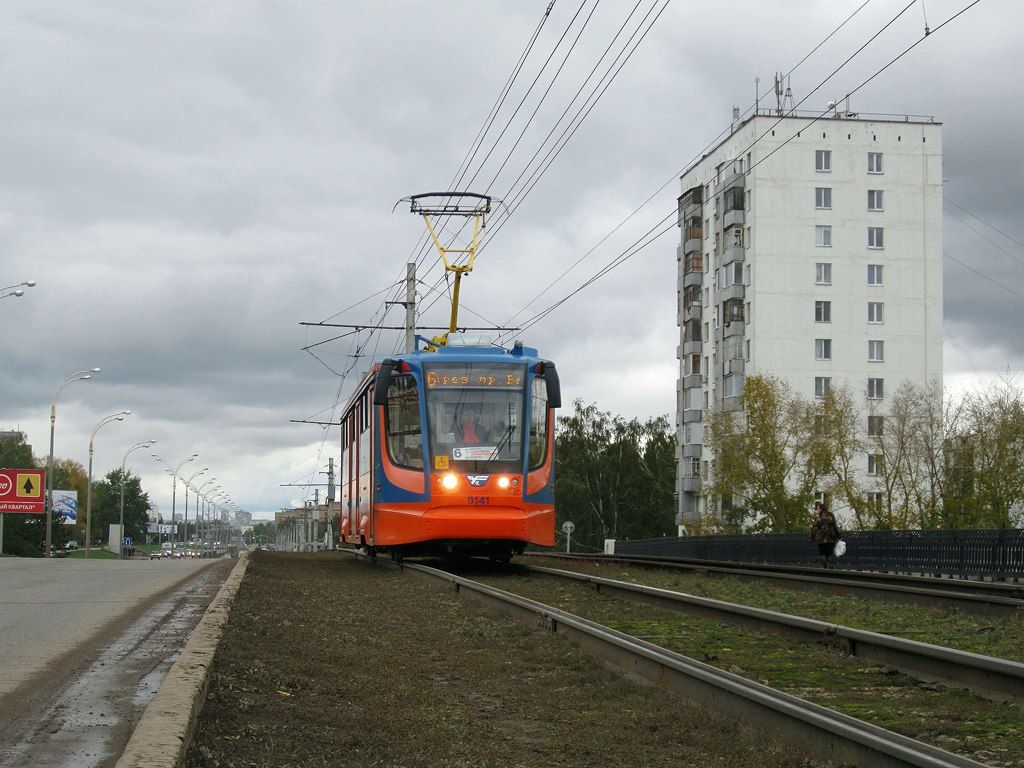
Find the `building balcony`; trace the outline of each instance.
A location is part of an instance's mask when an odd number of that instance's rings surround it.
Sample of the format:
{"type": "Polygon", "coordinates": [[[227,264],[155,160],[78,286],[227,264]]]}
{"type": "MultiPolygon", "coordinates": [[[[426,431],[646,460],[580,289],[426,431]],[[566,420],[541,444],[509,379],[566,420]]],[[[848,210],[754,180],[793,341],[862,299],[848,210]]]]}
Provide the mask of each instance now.
{"type": "Polygon", "coordinates": [[[684,273],[683,280],[683,289],[693,286],[701,286],[703,281],[703,272],[697,271],[689,271],[684,273]]]}
{"type": "Polygon", "coordinates": [[[694,355],[699,355],[702,353],[703,343],[701,340],[691,340],[689,341],[684,341],[682,346],[683,356],[694,355]]]}
{"type": "Polygon", "coordinates": [[[745,295],[745,290],[743,284],[739,283],[736,283],[720,289],[718,296],[719,301],[724,302],[736,299],[743,299],[745,295]]]}
{"type": "Polygon", "coordinates": [[[738,412],[743,410],[743,396],[735,396],[733,397],[728,397],[723,399],[722,408],[724,412],[738,412]]]}
{"type": "Polygon", "coordinates": [[[702,304],[699,302],[692,302],[689,306],[684,308],[683,314],[684,321],[699,320],[701,319],[702,311],[702,304]]]}
{"type": "Polygon", "coordinates": [[[742,358],[734,358],[723,362],[723,375],[727,376],[735,374],[743,374],[745,370],[745,360],[742,358]]]}
{"type": "Polygon", "coordinates": [[[702,206],[700,202],[685,204],[682,210],[682,215],[684,219],[688,219],[701,216],[702,212],[702,206]]]}
{"type": "Polygon", "coordinates": [[[703,379],[701,374],[693,374],[682,377],[682,385],[683,389],[699,388],[703,386],[703,379]]]}
{"type": "Polygon", "coordinates": [[[683,445],[682,450],[682,458],[699,458],[702,454],[702,444],[697,443],[683,445]]]}
{"type": "Polygon", "coordinates": [[[682,480],[683,491],[692,493],[701,491],[702,480],[698,477],[684,477],[682,480]]]}
{"type": "Polygon", "coordinates": [[[732,321],[725,326],[723,335],[725,339],[739,336],[743,336],[745,331],[745,323],[741,321],[732,321]]]}
{"type": "Polygon", "coordinates": [[[683,243],[683,250],[684,254],[699,253],[702,249],[702,238],[696,237],[689,237],[683,243]]]}
{"type": "Polygon", "coordinates": [[[745,184],[745,174],[739,170],[737,164],[723,175],[720,183],[716,185],[715,189],[717,194],[731,187],[743,187],[745,184]]]}
{"type": "Polygon", "coordinates": [[[687,409],[683,411],[683,424],[689,423],[698,422],[702,420],[702,411],[699,409],[687,409]]]}
{"type": "Polygon", "coordinates": [[[745,215],[743,209],[734,209],[726,212],[723,218],[723,222],[722,226],[723,230],[738,225],[743,226],[745,219],[745,215]]]}
{"type": "Polygon", "coordinates": [[[736,245],[731,245],[724,249],[722,260],[723,267],[735,262],[743,262],[745,258],[745,250],[742,246],[736,245]]]}

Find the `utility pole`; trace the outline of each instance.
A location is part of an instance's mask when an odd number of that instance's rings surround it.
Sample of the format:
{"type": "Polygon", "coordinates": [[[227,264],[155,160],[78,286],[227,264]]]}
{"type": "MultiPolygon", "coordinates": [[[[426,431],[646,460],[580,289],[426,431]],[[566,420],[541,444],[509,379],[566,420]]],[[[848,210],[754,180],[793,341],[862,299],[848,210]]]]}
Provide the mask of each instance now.
{"type": "MultiPolygon", "coordinates": [[[[329,458],[328,479],[327,494],[327,508],[326,517],[328,536],[326,543],[326,548],[330,550],[334,549],[333,531],[334,533],[333,505],[335,500],[334,467],[334,459],[333,456],[329,458]]],[[[414,264],[409,266],[415,266],[414,264]]]]}
{"type": "Polygon", "coordinates": [[[407,263],[406,296],[405,307],[406,311],[405,322],[405,328],[406,354],[411,353],[415,351],[415,300],[416,262],[407,263]]]}

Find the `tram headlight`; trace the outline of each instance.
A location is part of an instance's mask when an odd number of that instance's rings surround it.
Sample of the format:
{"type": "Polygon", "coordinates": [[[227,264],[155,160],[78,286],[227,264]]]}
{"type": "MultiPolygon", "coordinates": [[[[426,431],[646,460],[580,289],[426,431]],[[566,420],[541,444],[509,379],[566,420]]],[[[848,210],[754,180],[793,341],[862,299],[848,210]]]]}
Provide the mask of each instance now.
{"type": "Polygon", "coordinates": [[[499,489],[507,489],[510,485],[510,478],[502,476],[498,478],[497,482],[499,489]]]}
{"type": "Polygon", "coordinates": [[[443,488],[450,491],[455,489],[458,484],[458,477],[453,473],[446,473],[441,479],[441,484],[443,488]]]}

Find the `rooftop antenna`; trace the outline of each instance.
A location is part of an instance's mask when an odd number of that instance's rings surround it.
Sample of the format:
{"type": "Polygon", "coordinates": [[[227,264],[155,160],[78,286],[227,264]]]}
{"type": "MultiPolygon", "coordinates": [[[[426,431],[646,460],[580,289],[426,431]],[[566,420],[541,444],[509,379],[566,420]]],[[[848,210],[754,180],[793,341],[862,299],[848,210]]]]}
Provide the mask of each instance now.
{"type": "Polygon", "coordinates": [[[781,117],[782,114],[783,96],[783,84],[784,76],[782,72],[776,72],[774,79],[774,91],[776,99],[776,114],[781,117]]]}
{"type": "Polygon", "coordinates": [[[481,233],[486,225],[486,216],[491,210],[493,197],[470,192],[449,191],[425,193],[410,196],[398,201],[410,203],[410,212],[421,216],[447,273],[454,274],[454,283],[452,291],[450,320],[448,330],[432,338],[433,348],[446,345],[448,334],[456,332],[458,317],[460,288],[462,276],[472,271],[481,242],[481,233]],[[472,219],[473,229],[468,245],[463,248],[450,248],[443,245],[432,220],[440,216],[472,219]],[[452,254],[465,256],[465,260],[459,261],[448,258],[452,254]]]}
{"type": "Polygon", "coordinates": [[[795,110],[793,95],[791,89],[791,76],[786,76],[786,86],[782,102],[782,108],[783,112],[791,112],[795,110]]]}

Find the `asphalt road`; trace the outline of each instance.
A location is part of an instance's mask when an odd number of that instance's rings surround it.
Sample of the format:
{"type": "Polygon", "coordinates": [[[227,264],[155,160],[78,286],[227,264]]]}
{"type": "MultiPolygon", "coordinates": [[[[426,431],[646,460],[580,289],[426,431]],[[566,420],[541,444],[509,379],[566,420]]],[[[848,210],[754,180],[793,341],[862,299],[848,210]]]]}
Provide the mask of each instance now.
{"type": "Polygon", "coordinates": [[[132,729],[205,608],[237,560],[197,561],[82,561],[3,558],[0,567],[0,765],[67,767],[113,765],[132,729]]]}

